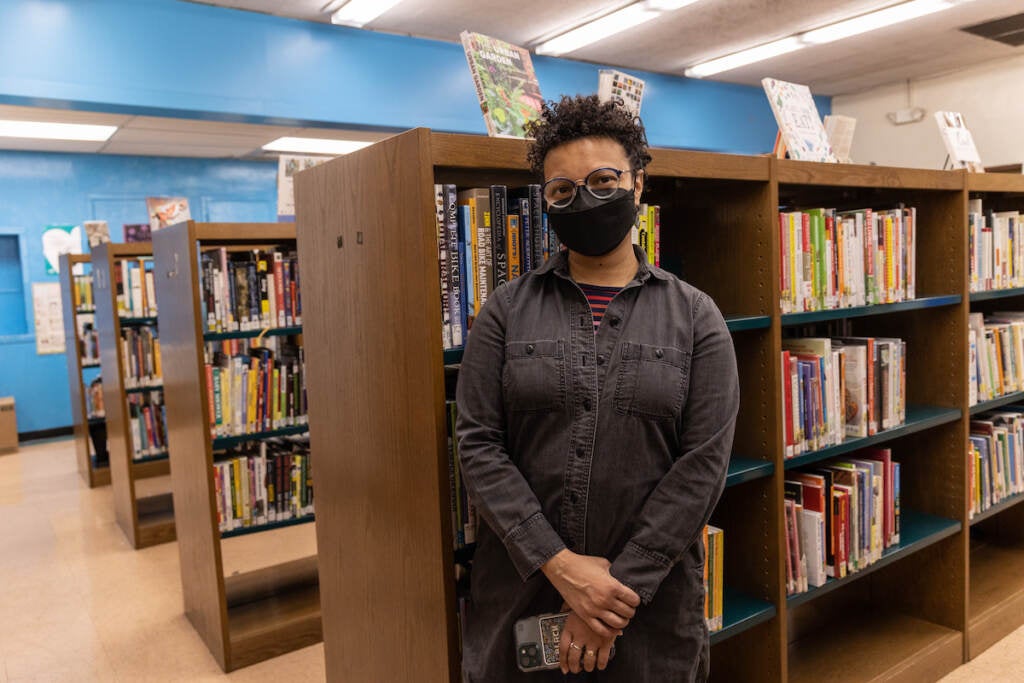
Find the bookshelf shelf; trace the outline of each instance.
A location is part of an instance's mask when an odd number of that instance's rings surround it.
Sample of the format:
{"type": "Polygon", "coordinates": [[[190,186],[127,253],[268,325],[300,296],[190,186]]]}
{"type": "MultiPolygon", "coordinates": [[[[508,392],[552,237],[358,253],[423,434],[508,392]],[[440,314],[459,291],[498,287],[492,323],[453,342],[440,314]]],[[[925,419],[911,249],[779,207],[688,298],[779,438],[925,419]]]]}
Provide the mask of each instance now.
{"type": "Polygon", "coordinates": [[[78,471],[90,489],[111,483],[108,459],[97,452],[97,445],[101,447],[102,453],[106,457],[105,418],[90,418],[86,397],[87,388],[83,376],[86,370],[100,367],[100,362],[85,362],[79,352],[79,330],[78,315],[94,315],[95,309],[76,310],[77,286],[74,269],[91,270],[91,256],[69,254],[60,256],[60,285],[65,338],[68,342],[68,350],[65,354],[68,376],[72,414],[72,425],[78,471]]]}
{"type": "Polygon", "coordinates": [[[222,539],[262,532],[267,530],[289,527],[314,522],[315,520],[315,515],[306,515],[301,517],[259,525],[241,528],[228,531],[223,531],[220,535],[222,539]]]}
{"type": "Polygon", "coordinates": [[[969,657],[974,658],[989,647],[1024,624],[1024,545],[1018,542],[1008,544],[985,542],[972,538],[970,554],[970,594],[969,617],[969,657]]]}
{"type": "Polygon", "coordinates": [[[906,412],[906,422],[892,429],[882,431],[868,437],[845,440],[840,444],[808,453],[786,460],[784,466],[786,470],[794,469],[825,460],[867,447],[872,446],[938,426],[957,421],[963,415],[960,408],[945,408],[919,405],[917,406],[908,406],[906,412]]]}
{"type": "MultiPolygon", "coordinates": [[[[163,453],[138,459],[134,458],[134,440],[139,437],[133,428],[128,397],[142,392],[126,389],[125,378],[130,359],[125,357],[122,330],[132,326],[132,320],[146,320],[146,325],[154,326],[157,318],[127,318],[119,315],[118,290],[123,263],[137,264],[139,260],[152,257],[151,243],[127,244],[106,243],[93,248],[93,270],[95,277],[96,322],[100,335],[101,364],[110,371],[103,373],[104,402],[109,440],[112,485],[117,522],[135,549],[175,540],[173,501],[169,493],[142,498],[138,492],[138,480],[166,476],[169,472],[169,458],[163,453]]],[[[125,297],[131,297],[130,284],[124,281],[122,290],[125,297]]]]}
{"type": "Polygon", "coordinates": [[[825,584],[819,587],[812,587],[808,591],[787,597],[788,607],[793,608],[818,598],[838,588],[845,586],[911,554],[915,553],[960,531],[961,522],[905,509],[902,513],[900,533],[901,540],[899,544],[884,551],[880,560],[857,572],[850,574],[841,579],[827,579],[825,584]]]}
{"type": "Polygon", "coordinates": [[[730,460],[725,487],[729,487],[770,476],[774,473],[775,466],[773,462],[733,456],[730,460]]]}
{"type": "Polygon", "coordinates": [[[989,518],[1017,505],[1024,501],[1024,494],[1016,494],[1002,500],[998,503],[985,510],[975,514],[970,520],[970,525],[973,526],[989,518]]]}
{"type": "Polygon", "coordinates": [[[130,388],[125,389],[125,394],[133,394],[146,393],[152,391],[162,391],[164,385],[160,384],[130,388]]]}
{"type": "Polygon", "coordinates": [[[121,317],[119,320],[121,327],[136,327],[157,325],[158,317],[121,317]]]}
{"type": "Polygon", "coordinates": [[[723,595],[723,628],[719,631],[710,634],[710,643],[715,645],[768,621],[776,615],[776,608],[771,603],[753,598],[726,586],[723,595]]]}
{"type": "Polygon", "coordinates": [[[962,302],[962,296],[958,294],[922,298],[896,303],[835,309],[798,313],[785,314],[781,316],[782,326],[793,326],[851,318],[886,314],[956,305],[962,302]]]}
{"type": "Polygon", "coordinates": [[[308,425],[298,425],[294,426],[241,435],[225,436],[212,439],[211,444],[214,451],[223,450],[250,441],[257,441],[270,438],[288,436],[307,433],[309,429],[308,425]]]}
{"type": "Polygon", "coordinates": [[[972,416],[991,410],[999,408],[1020,402],[1024,402],[1024,392],[1014,392],[989,400],[980,402],[970,407],[969,412],[972,416]]]}
{"type": "MultiPolygon", "coordinates": [[[[224,575],[224,544],[234,537],[316,521],[313,516],[225,532],[219,530],[214,474],[215,452],[245,442],[307,432],[305,425],[239,436],[211,438],[209,431],[213,410],[207,394],[204,350],[205,342],[256,337],[261,331],[204,335],[205,319],[202,315],[199,252],[224,249],[225,253],[283,245],[294,248],[296,224],[258,223],[198,223],[191,221],[166,228],[154,234],[164,379],[170,437],[174,499],[179,503],[176,519],[185,614],[225,673],[320,641],[322,637],[317,566],[317,557],[274,563],[257,571],[228,576],[224,575]]],[[[276,334],[298,334],[301,328],[275,328],[276,334]]]]}
{"type": "Polygon", "coordinates": [[[771,316],[730,316],[725,316],[727,327],[732,332],[768,329],[771,325],[771,316]]]}
{"type": "Polygon", "coordinates": [[[302,326],[283,327],[269,328],[265,330],[254,330],[223,332],[209,332],[203,333],[203,341],[212,341],[234,339],[248,339],[255,338],[262,335],[267,336],[288,336],[302,334],[302,326]]]}
{"type": "Polygon", "coordinates": [[[1000,289],[975,292],[970,293],[969,298],[972,303],[977,302],[1024,296],[1024,288],[1010,288],[1008,289],[1000,289]]]}

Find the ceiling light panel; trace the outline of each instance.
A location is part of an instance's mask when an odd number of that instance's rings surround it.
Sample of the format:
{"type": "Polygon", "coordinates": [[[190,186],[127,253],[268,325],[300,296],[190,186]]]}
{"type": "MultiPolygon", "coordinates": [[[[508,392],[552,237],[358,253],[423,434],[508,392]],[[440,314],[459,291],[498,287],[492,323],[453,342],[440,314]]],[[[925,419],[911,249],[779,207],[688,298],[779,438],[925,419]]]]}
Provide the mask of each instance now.
{"type": "Polygon", "coordinates": [[[334,24],[361,27],[377,18],[396,5],[401,0],[351,0],[332,14],[330,21],[334,24]]]}
{"type": "Polygon", "coordinates": [[[0,120],[0,137],[34,139],[102,142],[107,140],[117,131],[117,126],[109,125],[82,124],[13,120],[0,120]]]}
{"type": "Polygon", "coordinates": [[[786,38],[745,50],[734,53],[696,65],[685,70],[685,76],[693,78],[702,78],[795,51],[807,46],[794,36],[786,38]]]}
{"type": "Polygon", "coordinates": [[[313,154],[338,156],[347,154],[372,144],[371,142],[319,138],[291,137],[286,136],[277,139],[262,146],[265,151],[304,154],[313,154]]]}
{"type": "Polygon", "coordinates": [[[661,12],[647,8],[647,3],[642,2],[631,5],[578,27],[544,42],[535,48],[535,52],[540,55],[558,56],[575,51],[583,47],[658,17],[661,12]]]}
{"type": "Polygon", "coordinates": [[[861,34],[923,16],[952,7],[953,3],[948,0],[914,0],[839,22],[801,34],[800,38],[805,42],[812,44],[822,44],[861,34]]]}

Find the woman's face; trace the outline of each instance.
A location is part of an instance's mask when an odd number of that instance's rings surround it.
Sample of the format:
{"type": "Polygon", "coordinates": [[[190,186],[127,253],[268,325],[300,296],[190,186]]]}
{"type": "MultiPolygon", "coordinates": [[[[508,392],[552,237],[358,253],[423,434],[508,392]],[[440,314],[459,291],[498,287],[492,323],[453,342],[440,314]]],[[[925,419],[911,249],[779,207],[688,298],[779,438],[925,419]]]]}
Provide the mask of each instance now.
{"type": "MultiPolygon", "coordinates": [[[[635,204],[639,205],[643,182],[643,172],[634,173],[629,170],[631,165],[623,146],[617,141],[602,137],[586,137],[565,143],[550,150],[544,160],[544,181],[557,177],[567,178],[578,182],[584,180],[594,170],[600,168],[612,168],[628,171],[620,176],[620,186],[626,188],[633,187],[635,204]]],[[[585,191],[581,188],[577,191],[585,191]]]]}

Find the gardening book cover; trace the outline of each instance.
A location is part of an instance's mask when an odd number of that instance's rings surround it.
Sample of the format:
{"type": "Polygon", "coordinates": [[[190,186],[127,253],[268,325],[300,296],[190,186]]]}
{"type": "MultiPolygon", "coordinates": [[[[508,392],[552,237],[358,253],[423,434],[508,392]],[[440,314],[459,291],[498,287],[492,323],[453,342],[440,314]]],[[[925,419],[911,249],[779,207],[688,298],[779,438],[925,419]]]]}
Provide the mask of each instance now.
{"type": "Polygon", "coordinates": [[[528,50],[488,36],[464,31],[460,35],[489,135],[496,137],[526,137],[525,124],[529,121],[538,118],[543,100],[528,50]]]}

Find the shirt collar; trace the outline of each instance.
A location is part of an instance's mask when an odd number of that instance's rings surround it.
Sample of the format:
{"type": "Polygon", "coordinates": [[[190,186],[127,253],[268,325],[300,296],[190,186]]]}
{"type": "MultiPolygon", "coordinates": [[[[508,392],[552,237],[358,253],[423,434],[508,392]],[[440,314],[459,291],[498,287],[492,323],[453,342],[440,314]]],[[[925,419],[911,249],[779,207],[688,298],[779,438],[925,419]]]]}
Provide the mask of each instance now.
{"type": "MultiPolygon", "coordinates": [[[[643,250],[637,245],[632,246],[639,265],[635,280],[643,283],[652,276],[665,282],[670,279],[669,274],[659,268],[651,267],[643,250]]],[[[545,274],[551,272],[566,279],[570,278],[568,266],[568,251],[560,250],[557,254],[549,258],[535,271],[539,274],[545,274]]]]}

